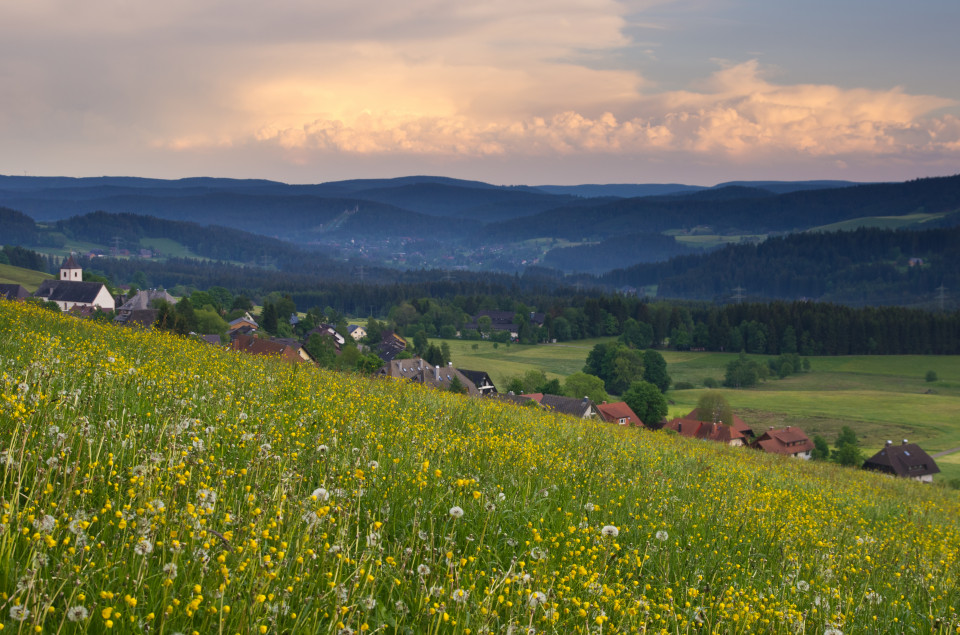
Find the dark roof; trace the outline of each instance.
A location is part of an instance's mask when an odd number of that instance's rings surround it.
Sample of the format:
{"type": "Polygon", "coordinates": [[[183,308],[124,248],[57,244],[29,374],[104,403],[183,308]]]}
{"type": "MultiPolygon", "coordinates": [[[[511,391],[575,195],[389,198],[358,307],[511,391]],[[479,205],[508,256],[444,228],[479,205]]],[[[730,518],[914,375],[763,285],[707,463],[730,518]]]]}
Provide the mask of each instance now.
{"type": "Polygon", "coordinates": [[[30,296],[29,291],[19,284],[0,284],[0,298],[8,300],[21,300],[30,296]]]}
{"type": "Polygon", "coordinates": [[[220,335],[216,334],[204,334],[200,335],[200,339],[206,343],[218,346],[221,344],[220,335]]]}
{"type": "Polygon", "coordinates": [[[164,290],[140,290],[116,310],[121,311],[128,311],[150,309],[151,303],[155,300],[162,300],[174,305],[178,300],[164,290]]]}
{"type": "Polygon", "coordinates": [[[406,349],[406,341],[401,337],[392,331],[386,331],[382,333],[382,338],[378,348],[377,354],[383,361],[388,362],[392,361],[399,353],[406,349]]]}
{"type": "Polygon", "coordinates": [[[594,405],[592,401],[587,398],[579,399],[548,394],[544,394],[539,401],[542,406],[553,411],[574,416],[581,418],[588,416],[590,410],[594,405]]]}
{"type": "Polygon", "coordinates": [[[478,389],[482,386],[488,384],[494,388],[490,392],[496,392],[496,388],[490,376],[484,371],[478,371],[463,369],[457,369],[460,373],[469,379],[478,389]]]}
{"type": "Polygon", "coordinates": [[[905,477],[917,477],[939,473],[940,469],[932,458],[916,444],[904,443],[900,445],[888,445],[876,454],[865,461],[863,465],[863,469],[878,471],[905,477]]]}
{"type": "Polygon", "coordinates": [[[531,399],[529,395],[517,395],[512,392],[506,393],[493,393],[489,394],[489,397],[505,402],[521,406],[526,406],[532,403],[537,405],[532,407],[539,407],[539,402],[535,399],[531,399]]]}
{"type": "Polygon", "coordinates": [[[151,328],[156,321],[158,313],[157,309],[138,309],[136,310],[128,310],[116,315],[114,322],[120,325],[135,326],[143,328],[151,328]]]}
{"type": "Polygon", "coordinates": [[[63,269],[82,269],[75,260],[72,254],[67,257],[63,263],[60,268],[63,269]]]}
{"type": "Polygon", "coordinates": [[[57,302],[93,303],[97,296],[104,287],[103,283],[91,282],[48,280],[43,282],[34,296],[57,302]]]}

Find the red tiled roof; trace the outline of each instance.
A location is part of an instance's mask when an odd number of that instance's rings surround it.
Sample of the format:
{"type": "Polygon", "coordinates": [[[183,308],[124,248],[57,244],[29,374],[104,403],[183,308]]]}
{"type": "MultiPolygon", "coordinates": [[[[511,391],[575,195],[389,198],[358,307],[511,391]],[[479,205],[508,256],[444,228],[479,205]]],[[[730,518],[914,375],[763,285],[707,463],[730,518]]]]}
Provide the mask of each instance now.
{"type": "MultiPolygon", "coordinates": [[[[732,422],[725,422],[736,430],[744,435],[753,435],[752,427],[734,413],[732,422]]],[[[688,420],[705,421],[712,421],[712,417],[701,418],[698,409],[695,408],[683,418],[688,420]]]]}
{"type": "Polygon", "coordinates": [[[613,403],[606,403],[597,405],[597,409],[601,417],[605,421],[619,424],[621,419],[625,419],[625,425],[629,425],[638,426],[643,424],[639,418],[625,402],[617,402],[613,403]]]}
{"type": "Polygon", "coordinates": [[[746,436],[732,426],[717,423],[700,421],[696,419],[684,418],[676,418],[663,426],[686,437],[695,438],[729,444],[739,439],[746,444],[746,436]]]}
{"type": "Polygon", "coordinates": [[[791,455],[809,452],[815,448],[813,443],[801,429],[792,426],[782,429],[770,429],[758,438],[751,446],[757,449],[761,449],[766,452],[791,455]]]}

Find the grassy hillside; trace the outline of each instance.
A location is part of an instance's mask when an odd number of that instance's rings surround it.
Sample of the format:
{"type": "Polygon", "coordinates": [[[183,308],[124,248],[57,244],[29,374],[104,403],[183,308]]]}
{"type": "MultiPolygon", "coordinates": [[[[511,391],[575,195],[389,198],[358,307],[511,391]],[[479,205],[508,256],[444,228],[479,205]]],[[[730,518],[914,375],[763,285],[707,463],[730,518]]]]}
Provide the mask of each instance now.
{"type": "Polygon", "coordinates": [[[29,291],[33,292],[37,290],[42,282],[47,279],[52,279],[56,276],[33,270],[8,265],[0,264],[0,283],[5,284],[20,284],[29,291]]]}
{"type": "Polygon", "coordinates": [[[254,358],[161,334],[137,333],[0,301],[0,482],[3,511],[0,539],[0,618],[6,628],[28,632],[360,633],[617,632],[713,633],[942,632],[957,629],[960,497],[949,490],[637,430],[626,430],[428,390],[390,380],[369,380],[254,358]]]}
{"type": "MultiPolygon", "coordinates": [[[[819,434],[832,441],[843,426],[851,426],[857,433],[865,452],[872,454],[883,446],[885,441],[906,438],[919,443],[932,453],[960,447],[960,360],[955,356],[913,356],[865,356],[811,357],[811,372],[798,374],[782,380],[772,379],[747,390],[721,389],[738,413],[759,429],[772,425],[795,425],[812,435],[819,434]],[[937,382],[925,382],[925,375],[931,369],[938,375],[937,382]]],[[[499,387],[505,385],[507,378],[535,368],[543,369],[550,378],[562,378],[581,369],[592,346],[610,337],[554,345],[497,347],[489,342],[448,341],[455,366],[487,371],[499,387]]],[[[726,365],[738,356],[730,353],[662,351],[674,382],[686,382],[702,387],[705,378],[723,379],[726,365]]],[[[690,412],[703,390],[670,390],[670,417],[690,412]]],[[[939,478],[960,477],[960,454],[937,459],[943,472],[939,478]]],[[[769,357],[762,355],[747,356],[764,364],[769,357]]]]}

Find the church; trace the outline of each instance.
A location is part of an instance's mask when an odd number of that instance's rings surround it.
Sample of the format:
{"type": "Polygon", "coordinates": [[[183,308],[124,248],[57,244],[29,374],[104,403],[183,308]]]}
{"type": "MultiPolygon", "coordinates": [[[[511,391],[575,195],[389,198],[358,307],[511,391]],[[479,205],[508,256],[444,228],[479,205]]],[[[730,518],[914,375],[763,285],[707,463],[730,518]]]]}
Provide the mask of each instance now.
{"type": "Polygon", "coordinates": [[[113,311],[116,307],[115,300],[104,284],[97,282],[86,282],[82,280],[82,269],[71,255],[64,262],[60,269],[60,276],[58,280],[48,280],[43,282],[33,296],[42,300],[56,302],[62,311],[69,311],[76,308],[87,308],[92,309],[99,308],[104,311],[113,311]]]}

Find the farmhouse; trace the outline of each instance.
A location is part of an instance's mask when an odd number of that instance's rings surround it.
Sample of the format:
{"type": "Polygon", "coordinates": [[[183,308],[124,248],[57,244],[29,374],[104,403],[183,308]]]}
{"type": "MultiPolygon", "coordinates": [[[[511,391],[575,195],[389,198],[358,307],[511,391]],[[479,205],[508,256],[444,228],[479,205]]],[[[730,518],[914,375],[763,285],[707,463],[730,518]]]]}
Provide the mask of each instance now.
{"type": "Polygon", "coordinates": [[[121,325],[134,326],[149,328],[156,320],[158,311],[153,306],[154,301],[162,301],[176,305],[177,299],[164,290],[140,290],[133,296],[117,309],[117,314],[114,319],[114,323],[121,325]]]}
{"type": "Polygon", "coordinates": [[[231,341],[231,349],[255,355],[280,357],[280,358],[293,363],[313,361],[307,356],[300,355],[302,348],[296,348],[288,344],[254,337],[249,335],[240,335],[231,341]]]}
{"type": "Polygon", "coordinates": [[[589,398],[585,397],[582,399],[572,398],[550,394],[536,393],[531,393],[517,396],[521,399],[532,400],[539,404],[542,408],[564,414],[580,418],[592,418],[597,415],[596,406],[589,398]]]}
{"type": "Polygon", "coordinates": [[[347,329],[348,333],[355,341],[359,341],[363,339],[367,336],[367,332],[365,331],[364,327],[357,325],[349,325],[347,329]]]}
{"type": "Polygon", "coordinates": [[[643,424],[639,418],[625,402],[608,403],[604,402],[596,406],[597,411],[601,419],[605,421],[627,426],[642,426],[643,424]]]}
{"type": "Polygon", "coordinates": [[[917,445],[910,443],[905,438],[899,446],[893,445],[892,441],[887,441],[885,447],[876,454],[865,461],[862,468],[866,470],[871,470],[924,482],[931,482],[934,474],[939,473],[940,469],[929,455],[917,445]]]}
{"type": "Polygon", "coordinates": [[[721,443],[732,446],[746,446],[747,439],[745,435],[731,425],[709,421],[700,421],[696,419],[692,419],[687,417],[674,419],[666,424],[664,428],[676,432],[682,436],[721,443]]]}
{"type": "Polygon", "coordinates": [[[463,369],[457,369],[460,373],[468,378],[477,388],[481,396],[485,396],[497,393],[497,390],[489,375],[484,371],[478,371],[463,369]]]}
{"type": "Polygon", "coordinates": [[[814,444],[801,429],[792,426],[787,426],[781,430],[771,427],[762,435],[752,443],[750,447],[769,453],[776,453],[803,459],[810,459],[814,444]]]}
{"type": "MultiPolygon", "coordinates": [[[[726,422],[717,422],[723,423],[731,427],[745,437],[753,437],[754,433],[751,426],[735,414],[733,414],[732,421],[726,422]]],[[[701,415],[696,408],[681,419],[688,421],[709,422],[713,421],[712,417],[708,414],[701,415]]]]}
{"type": "Polygon", "coordinates": [[[380,376],[400,379],[404,379],[436,389],[449,390],[451,386],[459,382],[469,396],[480,396],[481,392],[470,378],[450,364],[445,367],[432,365],[421,358],[417,357],[399,360],[390,360],[379,371],[380,376]]]}

